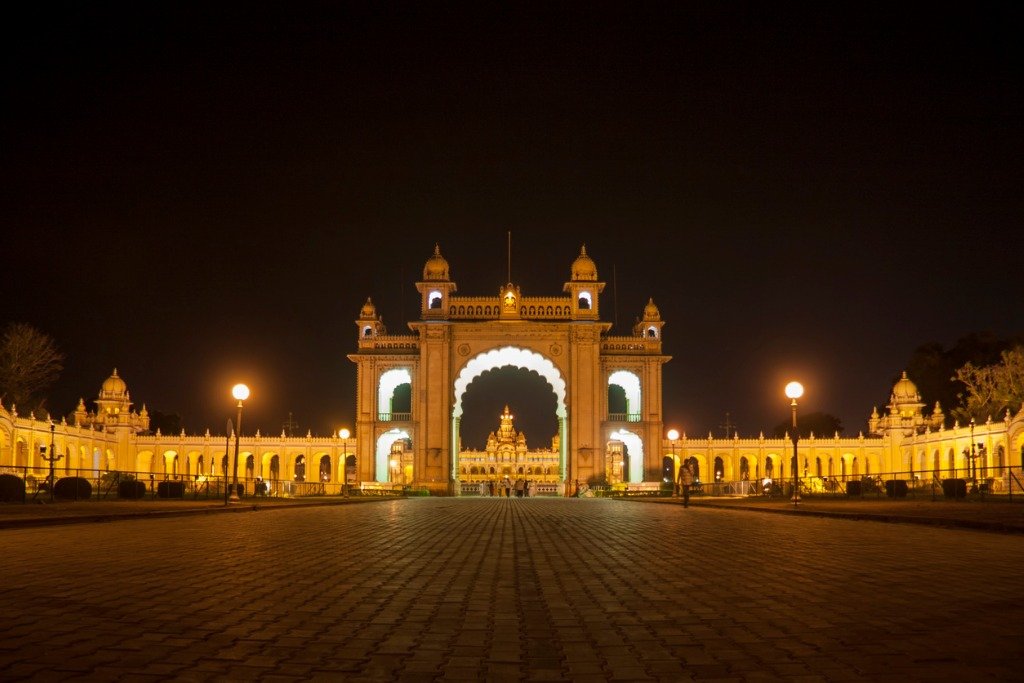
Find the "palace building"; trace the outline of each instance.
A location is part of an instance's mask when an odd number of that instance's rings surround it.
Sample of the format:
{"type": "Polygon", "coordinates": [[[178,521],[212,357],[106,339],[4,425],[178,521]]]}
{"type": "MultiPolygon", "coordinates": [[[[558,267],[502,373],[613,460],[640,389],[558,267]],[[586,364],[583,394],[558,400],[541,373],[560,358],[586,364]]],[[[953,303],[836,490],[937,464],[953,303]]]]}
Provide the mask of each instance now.
{"type": "Polygon", "coordinates": [[[525,433],[516,431],[513,426],[514,416],[507,405],[502,413],[498,431],[489,433],[484,451],[462,450],[459,454],[459,481],[467,483],[494,482],[501,480],[527,479],[534,482],[557,484],[559,475],[560,443],[559,435],[552,436],[550,449],[528,450],[525,433]]]}
{"type": "MultiPolygon", "coordinates": [[[[390,334],[369,298],[359,311],[349,360],[357,365],[355,432],[350,436],[240,435],[238,477],[248,482],[260,476],[279,494],[330,492],[345,482],[365,487],[399,484],[439,495],[473,494],[482,481],[507,476],[537,480],[551,494],[572,495],[581,484],[658,488],[689,459],[700,481],[746,491],[744,483],[793,478],[792,442],[785,438],[666,437],[662,409],[662,366],[672,359],[662,351],[664,322],[652,298],[647,302],[629,335],[611,335],[611,324],[601,319],[599,269],[583,247],[571,265],[561,295],[530,296],[510,281],[489,296],[460,296],[447,261],[436,246],[415,286],[422,296],[419,318],[408,323],[410,334],[390,334]],[[509,366],[537,372],[554,396],[557,427],[549,449],[527,450],[525,435],[516,431],[508,408],[482,451],[462,448],[460,430],[466,389],[484,372],[509,366]]],[[[810,487],[889,472],[911,479],[959,475],[987,481],[994,490],[1005,484],[1007,465],[1020,466],[1024,452],[1024,412],[993,416],[982,424],[949,425],[938,404],[930,412],[906,373],[893,387],[888,407],[870,414],[867,433],[852,437],[817,435],[798,441],[798,472],[810,487]]],[[[60,458],[53,465],[59,473],[133,472],[145,477],[219,478],[228,473],[228,454],[233,452],[232,435],[152,433],[145,405],[136,411],[124,379],[115,371],[101,384],[92,413],[81,400],[73,414],[59,423],[41,421],[0,404],[0,471],[34,477],[50,466],[42,447],[60,458]]]]}

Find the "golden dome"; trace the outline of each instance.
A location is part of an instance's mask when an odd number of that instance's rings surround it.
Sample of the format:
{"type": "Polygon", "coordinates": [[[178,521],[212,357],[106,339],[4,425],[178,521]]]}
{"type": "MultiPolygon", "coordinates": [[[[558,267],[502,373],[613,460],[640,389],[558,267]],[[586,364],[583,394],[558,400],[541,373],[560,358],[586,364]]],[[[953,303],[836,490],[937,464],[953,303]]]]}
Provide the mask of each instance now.
{"type": "Polygon", "coordinates": [[[660,312],[658,308],[653,302],[653,298],[649,298],[648,302],[644,309],[644,321],[655,321],[660,320],[660,312]]]}
{"type": "Polygon", "coordinates": [[[597,281],[597,272],[596,265],[592,259],[586,253],[585,245],[582,245],[580,254],[572,264],[571,273],[571,279],[574,281],[597,281]]]}
{"type": "Polygon", "coordinates": [[[376,310],[374,305],[373,305],[370,297],[368,297],[366,302],[361,309],[360,314],[360,319],[374,319],[376,316],[376,310]]]}
{"type": "Polygon", "coordinates": [[[111,376],[104,381],[101,388],[101,396],[119,396],[125,394],[127,390],[126,384],[123,379],[119,377],[115,367],[111,376]]]}
{"type": "Polygon", "coordinates": [[[892,392],[892,398],[895,404],[914,403],[918,403],[921,401],[917,386],[908,377],[906,371],[903,371],[901,379],[894,385],[892,392]]]}
{"type": "Polygon", "coordinates": [[[446,281],[449,280],[449,264],[441,254],[439,249],[439,245],[435,244],[434,254],[428,259],[424,266],[423,273],[424,280],[446,281]]]}

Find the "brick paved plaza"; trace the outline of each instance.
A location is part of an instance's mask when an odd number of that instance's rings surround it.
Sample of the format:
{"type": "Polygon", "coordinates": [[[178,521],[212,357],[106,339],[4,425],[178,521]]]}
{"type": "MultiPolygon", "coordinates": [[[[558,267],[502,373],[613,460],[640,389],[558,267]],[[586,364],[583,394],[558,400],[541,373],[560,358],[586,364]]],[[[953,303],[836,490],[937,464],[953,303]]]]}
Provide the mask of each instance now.
{"type": "Polygon", "coordinates": [[[351,505],[0,530],[3,607],[0,670],[1,680],[654,680],[1020,680],[1024,673],[1024,617],[1020,608],[1024,539],[1021,535],[593,499],[460,499],[424,498],[351,505]]]}

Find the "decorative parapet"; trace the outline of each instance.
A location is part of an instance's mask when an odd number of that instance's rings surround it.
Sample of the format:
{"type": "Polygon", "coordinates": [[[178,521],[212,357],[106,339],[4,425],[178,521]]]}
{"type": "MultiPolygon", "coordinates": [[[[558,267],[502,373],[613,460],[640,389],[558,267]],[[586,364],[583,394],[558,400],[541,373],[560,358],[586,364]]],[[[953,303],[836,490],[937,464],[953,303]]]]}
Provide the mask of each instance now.
{"type": "Polygon", "coordinates": [[[419,348],[419,337],[414,335],[381,335],[370,340],[370,347],[375,350],[388,351],[418,352],[419,348]]]}
{"type": "Polygon", "coordinates": [[[603,338],[601,345],[601,349],[602,353],[610,354],[621,353],[660,353],[662,344],[660,339],[653,339],[631,336],[608,336],[603,338]]]}
{"type": "MultiPolygon", "coordinates": [[[[448,318],[454,320],[492,320],[501,318],[501,300],[497,297],[451,297],[448,306],[448,318]]],[[[572,300],[567,297],[522,297],[519,301],[519,316],[524,319],[567,320],[572,319],[572,300]]]]}

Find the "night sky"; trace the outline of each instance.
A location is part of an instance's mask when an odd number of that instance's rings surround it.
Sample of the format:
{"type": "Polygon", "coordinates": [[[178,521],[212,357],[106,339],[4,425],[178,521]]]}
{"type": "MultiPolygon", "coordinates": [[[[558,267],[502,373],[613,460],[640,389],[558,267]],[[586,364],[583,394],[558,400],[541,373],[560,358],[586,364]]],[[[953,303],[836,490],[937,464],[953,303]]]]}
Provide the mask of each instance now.
{"type": "MultiPolygon", "coordinates": [[[[461,295],[495,295],[506,280],[510,232],[512,278],[527,296],[559,295],[583,243],[607,284],[600,302],[603,317],[625,335],[652,296],[665,322],[665,423],[692,435],[720,434],[727,413],[745,437],[787,419],[784,382],[799,377],[808,389],[800,410],[831,412],[855,437],[918,346],[933,341],[949,346],[972,331],[1023,334],[1021,18],[1017,3],[877,7],[717,3],[495,4],[286,3],[225,9],[217,3],[48,4],[5,20],[2,185],[2,322],[28,322],[54,337],[68,360],[49,401],[56,412],[69,412],[117,367],[138,405],[181,416],[189,433],[220,432],[233,409],[229,386],[242,379],[252,386],[245,429],[279,433],[290,411],[300,431],[323,435],[354,422],[356,316],[371,295],[391,333],[408,333],[404,322],[417,317],[422,266],[438,242],[461,295]]],[[[509,401],[533,447],[546,446],[554,427],[543,385],[520,376],[509,388],[489,378],[472,387],[463,441],[478,448],[509,401]]]]}

